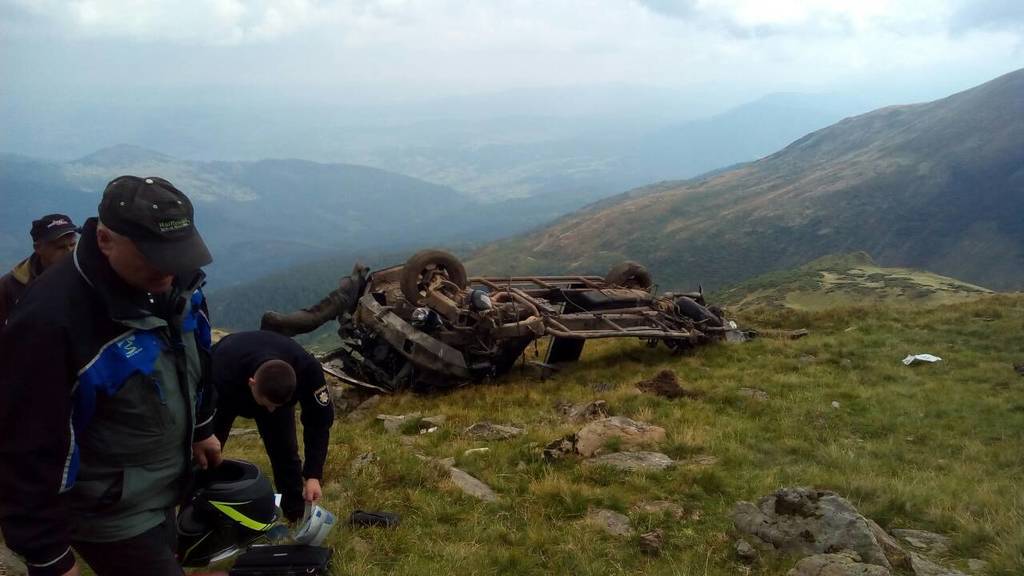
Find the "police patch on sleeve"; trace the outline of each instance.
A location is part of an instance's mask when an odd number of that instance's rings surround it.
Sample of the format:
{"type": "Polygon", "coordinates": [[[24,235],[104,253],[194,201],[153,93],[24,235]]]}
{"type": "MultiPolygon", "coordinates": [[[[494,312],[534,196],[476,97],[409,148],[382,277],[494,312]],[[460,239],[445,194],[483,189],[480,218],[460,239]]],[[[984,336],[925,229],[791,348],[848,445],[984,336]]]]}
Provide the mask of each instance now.
{"type": "Polygon", "coordinates": [[[328,385],[325,385],[318,389],[314,393],[314,397],[317,403],[325,407],[329,405],[331,401],[330,391],[329,393],[328,385]]]}

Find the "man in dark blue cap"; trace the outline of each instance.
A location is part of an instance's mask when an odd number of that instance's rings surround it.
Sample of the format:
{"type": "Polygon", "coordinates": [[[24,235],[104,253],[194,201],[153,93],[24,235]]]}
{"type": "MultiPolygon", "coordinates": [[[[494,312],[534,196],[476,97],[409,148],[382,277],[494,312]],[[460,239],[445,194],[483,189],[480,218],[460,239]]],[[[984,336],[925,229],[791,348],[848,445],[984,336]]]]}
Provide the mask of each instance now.
{"type": "Polygon", "coordinates": [[[27,286],[41,274],[62,258],[70,254],[76,244],[78,228],[68,216],[61,214],[49,214],[33,221],[30,233],[34,250],[32,255],[15,265],[10,272],[0,278],[0,329],[6,323],[11,311],[24,292],[27,286]]]}
{"type": "Polygon", "coordinates": [[[213,434],[215,393],[210,383],[210,326],[201,287],[204,275],[200,268],[213,261],[195,226],[192,202],[166,179],[123,176],[108,183],[99,206],[99,217],[87,220],[72,257],[61,260],[29,286],[0,335],[0,527],[7,545],[25,560],[30,576],[78,575],[75,552],[100,576],[180,576],[182,572],[175,555],[175,507],[186,490],[193,468],[218,465],[221,445],[213,434]]]}

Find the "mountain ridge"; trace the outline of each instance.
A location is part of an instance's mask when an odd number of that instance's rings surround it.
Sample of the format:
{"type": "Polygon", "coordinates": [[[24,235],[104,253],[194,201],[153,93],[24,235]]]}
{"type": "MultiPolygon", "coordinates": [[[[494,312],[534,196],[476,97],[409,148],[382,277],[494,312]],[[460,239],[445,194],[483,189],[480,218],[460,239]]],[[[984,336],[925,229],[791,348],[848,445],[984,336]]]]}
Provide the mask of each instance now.
{"type": "Polygon", "coordinates": [[[926,104],[891,106],[846,119],[806,135],[773,154],[712,177],[645,187],[569,215],[544,230],[497,243],[478,252],[469,262],[476,270],[505,272],[604,271],[619,260],[643,261],[666,287],[688,289],[699,283],[718,289],[770,270],[793,267],[827,254],[862,250],[874,254],[883,265],[922,268],[999,289],[1024,286],[1024,226],[1014,214],[1024,213],[1024,69],[966,91],[926,104]]]}

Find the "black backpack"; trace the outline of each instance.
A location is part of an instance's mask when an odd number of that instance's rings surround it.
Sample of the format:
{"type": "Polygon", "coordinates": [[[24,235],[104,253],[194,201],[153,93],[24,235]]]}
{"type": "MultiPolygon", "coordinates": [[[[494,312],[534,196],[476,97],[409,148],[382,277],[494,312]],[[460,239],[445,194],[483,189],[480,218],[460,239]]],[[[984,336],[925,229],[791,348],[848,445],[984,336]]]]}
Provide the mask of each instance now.
{"type": "Polygon", "coordinates": [[[295,545],[256,545],[249,548],[247,552],[241,555],[230,570],[229,576],[328,576],[332,551],[328,548],[315,546],[295,545]]]}

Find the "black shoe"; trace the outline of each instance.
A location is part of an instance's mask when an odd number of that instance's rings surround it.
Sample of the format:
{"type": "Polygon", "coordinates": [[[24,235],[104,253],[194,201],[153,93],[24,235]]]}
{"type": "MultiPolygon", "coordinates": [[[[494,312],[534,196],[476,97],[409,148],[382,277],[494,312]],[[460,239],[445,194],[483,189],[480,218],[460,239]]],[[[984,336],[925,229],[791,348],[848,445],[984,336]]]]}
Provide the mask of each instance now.
{"type": "Polygon", "coordinates": [[[348,521],[351,526],[375,526],[392,527],[398,525],[400,521],[400,517],[398,514],[386,512],[371,512],[356,510],[351,513],[348,521]]]}

